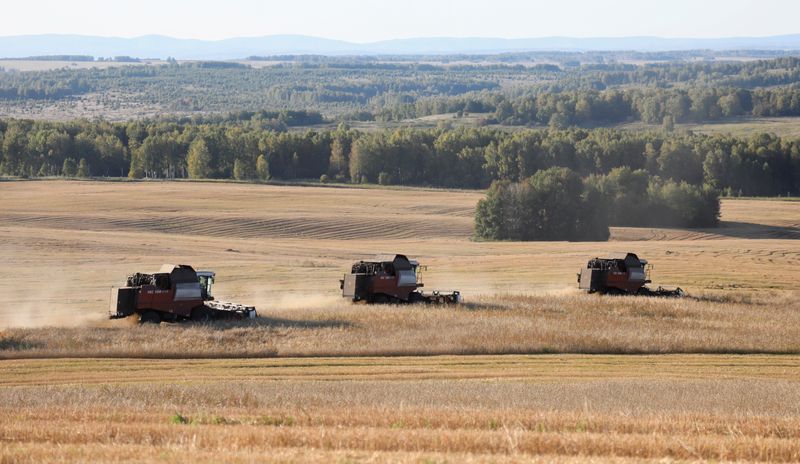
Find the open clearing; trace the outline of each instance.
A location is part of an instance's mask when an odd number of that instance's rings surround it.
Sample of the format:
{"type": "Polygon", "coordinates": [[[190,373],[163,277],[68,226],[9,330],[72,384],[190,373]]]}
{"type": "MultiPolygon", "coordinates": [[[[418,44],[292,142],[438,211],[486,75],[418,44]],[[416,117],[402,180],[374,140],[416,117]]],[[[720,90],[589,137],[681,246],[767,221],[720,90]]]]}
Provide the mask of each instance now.
{"type": "Polygon", "coordinates": [[[471,241],[472,215],[481,192],[233,184],[229,183],[28,181],[0,183],[0,384],[0,462],[84,461],[247,462],[273,461],[360,462],[628,462],[686,460],[797,462],[800,458],[800,314],[796,289],[800,250],[800,200],[723,200],[722,228],[702,230],[614,228],[610,243],[483,243],[471,241]],[[217,296],[258,306],[260,320],[207,325],[171,324],[149,327],[105,319],[109,289],[134,271],[154,271],[164,262],[185,263],[218,271],[217,296]],[[425,288],[460,289],[468,304],[453,308],[370,307],[340,299],[337,281],[354,260],[401,251],[426,263],[425,288]],[[577,293],[574,275],[587,259],[608,251],[634,251],[654,264],[654,284],[682,286],[692,296],[678,300],[601,297],[577,293]]]}
{"type": "MultiPolygon", "coordinates": [[[[694,132],[712,135],[717,134],[728,134],[742,137],[746,137],[766,133],[771,133],[784,138],[797,138],[800,134],[800,118],[796,117],[748,117],[744,116],[728,118],[722,120],[697,123],[680,123],[675,126],[677,130],[688,130],[694,132]]],[[[653,125],[639,122],[617,125],[619,129],[636,130],[660,130],[662,125],[653,125]]]]}

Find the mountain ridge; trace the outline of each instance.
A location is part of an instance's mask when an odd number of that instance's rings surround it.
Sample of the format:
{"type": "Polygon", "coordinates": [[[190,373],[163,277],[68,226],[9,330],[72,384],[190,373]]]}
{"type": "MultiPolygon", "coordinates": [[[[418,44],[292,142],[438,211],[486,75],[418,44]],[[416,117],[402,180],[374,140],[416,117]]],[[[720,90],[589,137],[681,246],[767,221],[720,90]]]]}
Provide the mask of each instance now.
{"type": "Polygon", "coordinates": [[[159,58],[227,60],[242,59],[246,57],[294,54],[337,55],[391,55],[482,54],[534,51],[564,51],[579,52],[602,51],[638,51],[645,52],[703,50],[800,50],[800,34],[781,35],[765,37],[693,38],[666,38],[650,36],[578,38],[573,37],[503,38],[481,37],[425,37],[398,39],[361,43],[303,35],[282,34],[253,37],[236,37],[217,40],[185,39],[153,34],[130,38],[63,34],[38,34],[34,35],[0,36],[0,58],[18,58],[49,55],[88,55],[96,57],[129,56],[144,58],[159,58]]]}

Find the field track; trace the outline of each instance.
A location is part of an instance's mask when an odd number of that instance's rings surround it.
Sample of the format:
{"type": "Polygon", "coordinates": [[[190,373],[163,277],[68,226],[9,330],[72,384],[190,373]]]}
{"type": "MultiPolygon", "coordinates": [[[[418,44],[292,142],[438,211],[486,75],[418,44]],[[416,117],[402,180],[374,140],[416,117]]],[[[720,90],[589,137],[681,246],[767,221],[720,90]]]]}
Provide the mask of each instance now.
{"type": "Polygon", "coordinates": [[[658,356],[568,355],[543,355],[531,356],[508,355],[504,356],[444,356],[422,357],[289,358],[232,360],[168,360],[106,359],[16,360],[2,361],[4,376],[0,380],[0,387],[23,386],[113,384],[168,384],[176,382],[290,381],[312,380],[319,381],[447,380],[470,379],[548,382],[563,380],[584,381],[633,378],[698,380],[703,379],[748,379],[800,381],[800,356],[748,355],[662,355],[658,356]]]}

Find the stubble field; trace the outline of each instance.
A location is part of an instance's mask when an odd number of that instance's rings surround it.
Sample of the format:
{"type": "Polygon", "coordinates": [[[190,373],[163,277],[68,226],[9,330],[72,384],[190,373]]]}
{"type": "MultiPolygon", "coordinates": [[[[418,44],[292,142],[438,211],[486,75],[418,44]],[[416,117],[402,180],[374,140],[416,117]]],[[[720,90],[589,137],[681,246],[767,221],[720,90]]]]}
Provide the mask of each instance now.
{"type": "Polygon", "coordinates": [[[614,229],[608,243],[479,243],[470,240],[473,209],[480,192],[199,183],[195,182],[0,182],[0,359],[0,454],[2,462],[163,461],[333,461],[460,462],[704,460],[797,461],[800,457],[800,308],[795,290],[800,253],[800,202],[787,200],[723,200],[723,227],[710,230],[614,229]],[[147,327],[105,319],[109,289],[134,271],[153,271],[166,262],[190,264],[218,272],[217,297],[257,305],[261,318],[255,322],[147,327]],[[354,260],[400,251],[426,263],[425,288],[459,289],[467,303],[457,308],[370,307],[341,301],[338,280],[354,260]],[[672,300],[586,296],[575,290],[575,274],[587,259],[608,251],[634,251],[654,264],[654,283],[686,288],[690,298],[672,300]]]}

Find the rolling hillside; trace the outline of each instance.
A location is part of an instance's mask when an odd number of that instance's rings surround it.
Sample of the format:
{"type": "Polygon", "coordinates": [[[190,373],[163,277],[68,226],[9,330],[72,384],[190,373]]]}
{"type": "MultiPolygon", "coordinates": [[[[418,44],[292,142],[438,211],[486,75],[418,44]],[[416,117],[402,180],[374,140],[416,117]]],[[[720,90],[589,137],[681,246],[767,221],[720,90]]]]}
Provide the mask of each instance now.
{"type": "Polygon", "coordinates": [[[262,308],[281,306],[283,300],[296,305],[298,296],[331,298],[338,294],[338,280],[352,261],[382,253],[405,252],[431,266],[424,278],[429,288],[457,288],[468,298],[483,294],[535,292],[575,288],[575,271],[589,258],[607,251],[635,251],[655,264],[654,282],[692,289],[743,289],[755,291],[795,288],[794,269],[800,255],[800,202],[773,200],[723,200],[722,228],[702,230],[614,228],[610,242],[596,243],[537,242],[521,243],[483,243],[470,240],[473,209],[482,193],[470,191],[279,186],[223,183],[161,182],[134,183],[45,181],[0,183],[4,205],[0,215],[0,251],[7,261],[0,271],[0,311],[5,325],[83,324],[86,319],[101,320],[107,307],[109,287],[119,284],[128,273],[157,269],[163,262],[186,263],[218,271],[218,292],[228,298],[251,302],[262,308]]]}

